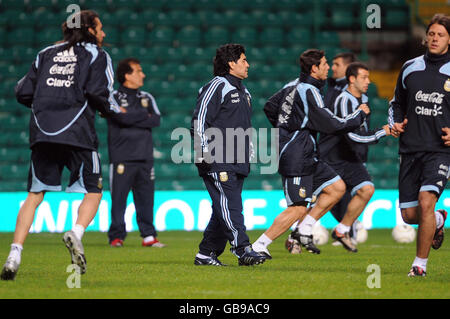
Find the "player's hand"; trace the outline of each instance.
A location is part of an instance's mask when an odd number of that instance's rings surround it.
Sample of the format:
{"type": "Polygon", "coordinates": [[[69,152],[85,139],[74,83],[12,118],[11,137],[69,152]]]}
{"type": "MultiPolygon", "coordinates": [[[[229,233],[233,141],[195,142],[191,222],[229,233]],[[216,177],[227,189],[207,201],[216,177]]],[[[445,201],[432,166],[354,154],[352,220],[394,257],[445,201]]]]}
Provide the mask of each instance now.
{"type": "Polygon", "coordinates": [[[120,109],[121,113],[127,113],[127,109],[121,106],[120,109]]]}
{"type": "Polygon", "coordinates": [[[444,142],[444,143],[446,146],[450,146],[450,129],[449,127],[446,127],[442,128],[442,133],[443,131],[442,137],[441,137],[444,142]]]}
{"type": "Polygon", "coordinates": [[[368,105],[366,104],[362,104],[357,108],[363,111],[366,115],[369,115],[370,113],[370,109],[368,105]]]}
{"type": "Polygon", "coordinates": [[[401,135],[400,134],[404,133],[408,119],[407,121],[406,117],[402,123],[394,123],[392,127],[391,128],[391,135],[396,138],[397,138],[401,135]]]}
{"type": "Polygon", "coordinates": [[[391,130],[388,124],[387,124],[382,127],[385,132],[386,136],[390,136],[391,134],[391,130]]]}

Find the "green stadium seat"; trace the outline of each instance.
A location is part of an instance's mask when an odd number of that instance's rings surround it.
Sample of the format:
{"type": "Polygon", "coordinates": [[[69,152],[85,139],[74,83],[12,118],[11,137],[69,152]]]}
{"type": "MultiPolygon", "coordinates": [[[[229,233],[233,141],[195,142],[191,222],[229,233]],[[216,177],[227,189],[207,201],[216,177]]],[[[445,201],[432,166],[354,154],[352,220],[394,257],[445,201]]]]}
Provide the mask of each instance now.
{"type": "Polygon", "coordinates": [[[34,42],[34,29],[30,27],[26,27],[22,28],[17,28],[13,30],[10,31],[7,35],[7,41],[9,45],[24,45],[32,47],[34,42]]]}
{"type": "Polygon", "coordinates": [[[346,28],[350,28],[355,25],[356,21],[355,17],[353,14],[352,10],[351,10],[347,7],[345,8],[336,8],[333,10],[331,10],[331,26],[338,29],[346,28]]]}
{"type": "Polygon", "coordinates": [[[195,15],[190,12],[181,10],[173,10],[167,13],[167,21],[165,21],[168,26],[173,27],[194,26],[199,26],[201,22],[197,18],[195,15]]]}
{"type": "Polygon", "coordinates": [[[235,30],[231,33],[231,39],[233,43],[238,43],[242,44],[247,47],[247,46],[251,47],[255,45],[258,41],[258,33],[256,29],[252,27],[242,27],[235,30]]]}
{"type": "Polygon", "coordinates": [[[175,36],[175,43],[180,46],[187,45],[196,46],[200,45],[202,38],[202,33],[199,28],[198,28],[191,26],[185,26],[179,30],[175,36]]]}
{"type": "Polygon", "coordinates": [[[45,28],[40,31],[36,33],[35,40],[35,47],[39,48],[43,48],[47,46],[51,45],[59,41],[63,38],[62,31],[60,27],[50,27],[46,28],[45,28]]]}
{"type": "Polygon", "coordinates": [[[6,10],[11,10],[26,11],[26,10],[28,7],[28,1],[24,0],[2,0],[0,3],[0,7],[1,11],[6,10]]]}
{"type": "Polygon", "coordinates": [[[104,42],[108,44],[110,44],[114,46],[119,45],[121,42],[121,33],[118,29],[111,25],[109,26],[106,25],[106,26],[102,28],[106,35],[104,39],[104,42]]]}
{"type": "Polygon", "coordinates": [[[394,28],[409,28],[409,14],[408,10],[400,9],[395,10],[393,9],[389,9],[391,10],[386,10],[384,21],[387,27],[394,28]]]}
{"type": "Polygon", "coordinates": [[[292,44],[301,44],[307,46],[309,46],[311,43],[312,32],[308,29],[304,28],[300,28],[294,27],[287,33],[286,38],[287,43],[292,44]]]}
{"type": "Polygon", "coordinates": [[[61,25],[65,22],[69,15],[68,13],[55,13],[51,11],[45,10],[38,10],[40,11],[32,12],[34,13],[28,17],[33,23],[34,21],[34,26],[40,30],[43,30],[49,26],[54,27],[58,27],[60,30],[57,34],[61,35],[61,25]]]}
{"type": "Polygon", "coordinates": [[[205,45],[212,45],[219,46],[226,43],[229,43],[230,37],[228,30],[224,27],[222,27],[216,26],[218,27],[213,27],[207,30],[204,35],[204,41],[205,45]]]}
{"type": "Polygon", "coordinates": [[[144,27],[140,27],[134,26],[136,27],[128,27],[122,32],[121,33],[121,42],[127,44],[126,47],[130,44],[135,45],[144,45],[146,42],[146,36],[147,32],[145,28],[144,27]]]}
{"type": "Polygon", "coordinates": [[[334,31],[320,31],[315,37],[316,46],[320,46],[319,47],[324,45],[338,47],[340,46],[340,41],[338,33],[334,31]]]}
{"type": "Polygon", "coordinates": [[[149,40],[151,45],[172,45],[174,40],[175,34],[172,28],[164,27],[155,27],[150,34],[150,36],[149,40]]]}
{"type": "Polygon", "coordinates": [[[282,45],[284,41],[284,32],[282,28],[268,27],[269,28],[265,28],[260,32],[259,37],[259,41],[261,45],[282,45]]]}

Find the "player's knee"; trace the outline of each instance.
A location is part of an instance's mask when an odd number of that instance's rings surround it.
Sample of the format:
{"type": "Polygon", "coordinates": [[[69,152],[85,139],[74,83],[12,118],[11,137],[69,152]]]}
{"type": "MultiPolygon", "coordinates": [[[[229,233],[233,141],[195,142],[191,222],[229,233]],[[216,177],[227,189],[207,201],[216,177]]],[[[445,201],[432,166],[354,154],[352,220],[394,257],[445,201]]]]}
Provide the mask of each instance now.
{"type": "Polygon", "coordinates": [[[333,195],[340,198],[345,194],[346,188],[345,184],[342,179],[341,179],[329,186],[329,192],[333,195]]]}
{"type": "Polygon", "coordinates": [[[435,193],[427,192],[420,192],[419,197],[419,204],[421,211],[422,214],[434,214],[434,210],[437,199],[436,195],[433,194],[435,193]]]}
{"type": "Polygon", "coordinates": [[[358,195],[365,199],[367,201],[369,201],[373,195],[375,191],[375,189],[373,185],[365,185],[357,191],[358,195]]]}
{"type": "Polygon", "coordinates": [[[404,222],[408,224],[417,224],[417,207],[413,207],[409,208],[402,208],[401,211],[401,215],[404,222]]]}

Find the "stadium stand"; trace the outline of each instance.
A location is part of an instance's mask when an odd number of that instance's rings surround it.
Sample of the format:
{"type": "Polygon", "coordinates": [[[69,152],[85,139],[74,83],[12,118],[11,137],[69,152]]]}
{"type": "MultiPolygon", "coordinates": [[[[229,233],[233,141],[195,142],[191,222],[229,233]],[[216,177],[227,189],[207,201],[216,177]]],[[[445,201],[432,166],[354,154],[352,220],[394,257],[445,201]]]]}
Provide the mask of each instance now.
{"type": "MultiPolygon", "coordinates": [[[[313,2],[306,0],[260,0],[252,1],[230,0],[154,0],[150,1],[128,0],[88,0],[78,2],[82,9],[94,9],[99,13],[106,33],[107,50],[111,55],[114,65],[123,57],[134,56],[141,60],[144,71],[147,75],[144,88],[156,97],[163,119],[159,128],[154,129],[155,150],[156,188],[160,190],[204,189],[193,164],[173,164],[170,157],[172,147],[178,141],[170,139],[172,130],[177,127],[189,128],[191,115],[196,102],[196,95],[201,85],[212,78],[212,59],[217,46],[230,41],[244,44],[247,48],[247,54],[250,65],[249,79],[245,82],[253,96],[254,124],[256,128],[270,127],[262,111],[265,100],[285,84],[298,76],[299,68],[297,60],[300,53],[310,47],[325,48],[329,61],[338,52],[349,50],[340,39],[340,32],[353,30],[359,27],[363,11],[359,1],[323,0],[313,2]]],[[[61,38],[60,25],[67,16],[66,7],[75,1],[69,0],[0,0],[0,191],[25,191],[29,156],[27,140],[30,111],[16,102],[14,98],[14,85],[27,71],[38,51],[61,38]]],[[[371,147],[369,167],[377,187],[396,188],[397,163],[396,140],[386,139],[378,145],[371,147]]],[[[376,0],[386,13],[387,28],[409,30],[409,7],[406,0],[376,0]]],[[[253,166],[251,176],[245,186],[248,189],[282,189],[279,174],[259,175],[259,164],[253,166]]],[[[369,93],[372,110],[372,126],[380,126],[386,122],[388,104],[387,99],[378,97],[376,84],[371,84],[369,93]]],[[[107,126],[104,119],[97,118],[96,125],[100,141],[99,152],[101,156],[105,189],[109,189],[108,178],[107,126]]]]}

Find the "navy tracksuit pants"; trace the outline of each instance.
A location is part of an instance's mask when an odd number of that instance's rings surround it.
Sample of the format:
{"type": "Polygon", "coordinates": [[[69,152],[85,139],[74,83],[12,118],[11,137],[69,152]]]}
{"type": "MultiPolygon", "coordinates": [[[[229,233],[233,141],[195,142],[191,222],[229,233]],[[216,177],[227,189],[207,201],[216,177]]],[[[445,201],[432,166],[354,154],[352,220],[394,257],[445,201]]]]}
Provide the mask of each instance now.
{"type": "Polygon", "coordinates": [[[246,246],[250,245],[249,237],[246,233],[246,228],[244,222],[242,199],[241,195],[244,181],[244,177],[233,173],[227,173],[226,178],[215,172],[202,176],[212,201],[212,213],[211,218],[204,232],[202,241],[199,245],[199,253],[209,256],[212,251],[218,256],[221,255],[225,248],[228,240],[231,246],[231,252],[240,257],[243,253],[246,246]]]}
{"type": "Polygon", "coordinates": [[[111,224],[108,233],[109,241],[116,239],[125,239],[127,232],[124,217],[127,204],[127,198],[130,191],[132,191],[134,204],[136,209],[136,218],[141,237],[156,236],[156,231],[153,224],[154,192],[154,172],[152,163],[144,162],[126,162],[110,164],[110,186],[112,203],[111,212],[111,224]]]}

